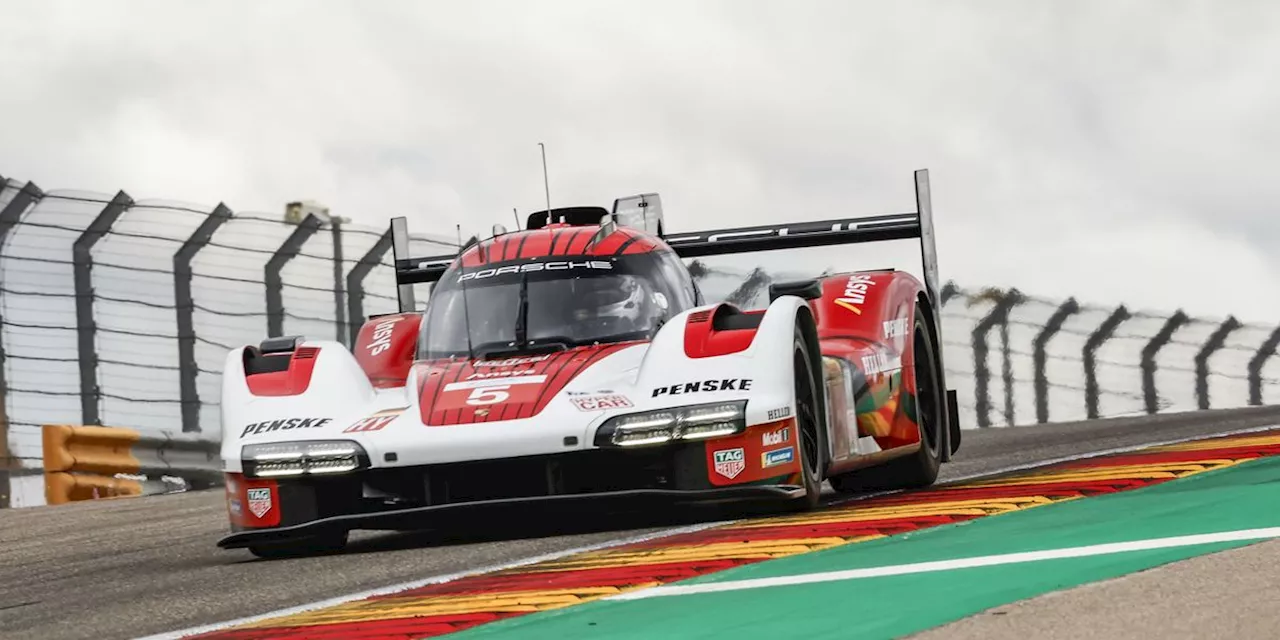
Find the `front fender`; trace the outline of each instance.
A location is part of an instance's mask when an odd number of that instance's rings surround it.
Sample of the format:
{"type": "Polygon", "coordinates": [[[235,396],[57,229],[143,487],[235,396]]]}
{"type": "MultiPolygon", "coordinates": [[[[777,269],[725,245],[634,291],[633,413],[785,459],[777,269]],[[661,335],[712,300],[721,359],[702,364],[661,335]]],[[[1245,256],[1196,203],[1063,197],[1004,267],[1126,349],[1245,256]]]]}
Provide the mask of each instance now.
{"type": "Polygon", "coordinates": [[[225,471],[239,471],[240,452],[246,429],[269,421],[278,424],[256,429],[259,433],[268,429],[280,433],[289,433],[294,430],[305,438],[313,437],[312,427],[332,433],[334,424],[359,418],[375,400],[375,390],[354,356],[339,342],[328,340],[306,340],[297,346],[294,353],[308,349],[315,349],[314,362],[310,367],[309,377],[302,379],[305,374],[301,369],[295,370],[296,362],[291,363],[289,370],[276,374],[276,381],[298,376],[284,385],[272,385],[273,395],[264,395],[262,384],[251,385],[245,370],[245,351],[251,347],[242,347],[231,350],[224,361],[221,395],[221,451],[225,471]],[[324,420],[322,427],[313,426],[324,420]]]}
{"type": "Polygon", "coordinates": [[[718,305],[698,307],[677,315],[658,332],[641,362],[637,373],[636,388],[645,407],[677,406],[743,399],[747,399],[747,424],[751,425],[774,421],[779,414],[794,415],[794,375],[791,356],[797,318],[807,304],[800,297],[782,296],[772,302],[759,318],[758,326],[747,329],[726,329],[737,332],[751,332],[749,345],[739,350],[721,355],[691,357],[688,335],[708,330],[703,326],[690,326],[710,322],[718,305]],[[727,380],[731,389],[722,389],[727,380]]]}

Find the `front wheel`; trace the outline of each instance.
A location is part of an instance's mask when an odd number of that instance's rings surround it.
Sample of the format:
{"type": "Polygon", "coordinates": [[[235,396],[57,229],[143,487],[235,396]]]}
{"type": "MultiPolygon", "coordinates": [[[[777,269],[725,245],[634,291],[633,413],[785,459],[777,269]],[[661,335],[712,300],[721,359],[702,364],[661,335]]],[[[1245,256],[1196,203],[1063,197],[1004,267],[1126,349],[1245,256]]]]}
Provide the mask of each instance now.
{"type": "Polygon", "coordinates": [[[936,346],[930,336],[924,311],[918,306],[915,311],[913,335],[915,394],[910,400],[915,403],[915,418],[920,432],[920,448],[912,455],[895,459],[884,464],[839,475],[829,479],[837,492],[847,493],[918,488],[931,485],[936,481],[941,463],[941,450],[945,426],[942,417],[943,395],[938,384],[936,346]]]}
{"type": "Polygon", "coordinates": [[[818,391],[811,354],[802,330],[797,326],[795,332],[793,355],[797,432],[797,456],[801,465],[802,483],[806,492],[804,497],[797,499],[797,509],[806,511],[817,508],[821,502],[823,447],[824,440],[821,436],[825,429],[818,408],[818,391]]]}

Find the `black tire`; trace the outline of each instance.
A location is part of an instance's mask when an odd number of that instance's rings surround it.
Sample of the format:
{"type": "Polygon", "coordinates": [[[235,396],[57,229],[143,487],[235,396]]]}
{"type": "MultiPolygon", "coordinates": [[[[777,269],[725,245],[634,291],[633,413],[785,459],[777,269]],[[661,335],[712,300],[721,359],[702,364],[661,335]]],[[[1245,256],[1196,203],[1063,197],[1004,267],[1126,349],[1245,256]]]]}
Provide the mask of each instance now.
{"type": "Polygon", "coordinates": [[[918,488],[931,485],[936,481],[940,467],[945,425],[942,416],[944,397],[938,384],[936,347],[926,324],[926,316],[918,306],[915,311],[913,341],[917,393],[914,399],[916,419],[921,428],[921,445],[916,453],[873,467],[862,469],[830,478],[833,488],[840,493],[851,493],[918,488]]]}
{"type": "Polygon", "coordinates": [[[816,508],[821,504],[822,476],[825,440],[822,434],[825,429],[818,408],[819,390],[816,384],[812,356],[801,328],[796,325],[793,350],[793,360],[795,384],[797,435],[797,455],[802,467],[802,483],[806,491],[805,497],[795,499],[795,510],[808,511],[816,508]]]}
{"type": "Polygon", "coordinates": [[[348,540],[349,532],[344,531],[332,533],[326,533],[275,543],[249,546],[248,549],[254,556],[265,559],[278,559],[293,558],[327,554],[341,552],[345,547],[348,540]]]}

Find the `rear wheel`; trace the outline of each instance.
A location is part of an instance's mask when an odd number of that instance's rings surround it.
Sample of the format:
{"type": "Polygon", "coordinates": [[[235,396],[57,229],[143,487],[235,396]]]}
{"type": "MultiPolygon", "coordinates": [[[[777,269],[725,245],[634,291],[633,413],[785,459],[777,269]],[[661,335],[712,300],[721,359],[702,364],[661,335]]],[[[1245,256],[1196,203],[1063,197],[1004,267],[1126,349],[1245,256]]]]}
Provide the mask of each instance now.
{"type": "Polygon", "coordinates": [[[915,311],[913,340],[916,392],[914,399],[915,418],[920,430],[920,447],[916,453],[879,465],[830,478],[833,489],[843,493],[904,489],[928,486],[936,481],[941,463],[941,450],[944,424],[942,418],[943,395],[938,384],[936,349],[926,324],[926,316],[918,306],[915,311]]]}
{"type": "Polygon", "coordinates": [[[801,329],[797,326],[795,332],[793,358],[797,430],[797,457],[801,465],[802,483],[806,491],[805,496],[797,500],[797,509],[810,510],[819,506],[821,498],[823,455],[823,439],[821,435],[824,428],[818,409],[818,393],[811,354],[801,329]]]}

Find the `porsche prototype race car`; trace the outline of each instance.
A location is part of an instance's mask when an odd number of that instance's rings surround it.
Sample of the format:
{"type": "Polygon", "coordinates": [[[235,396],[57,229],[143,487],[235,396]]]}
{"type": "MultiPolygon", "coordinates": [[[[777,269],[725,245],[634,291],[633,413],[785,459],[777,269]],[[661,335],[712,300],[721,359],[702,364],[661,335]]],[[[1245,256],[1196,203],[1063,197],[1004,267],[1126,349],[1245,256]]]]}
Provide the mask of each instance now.
{"type": "Polygon", "coordinates": [[[823,480],[842,493],[930,485],[961,443],[954,394],[946,388],[941,348],[937,269],[927,171],[915,175],[917,210],[911,213],[677,234],[664,233],[660,198],[655,193],[620,199],[612,207],[571,207],[531,213],[526,229],[468,241],[456,256],[409,257],[405,218],[391,221],[401,312],[367,319],[350,349],[335,340],[277,336],[229,352],[222,377],[222,450],[231,533],[218,544],[268,557],[341,549],[354,529],[415,529],[454,510],[516,502],[647,499],[696,502],[750,499],[801,510],[818,506],[823,480]],[[925,281],[893,269],[848,272],[770,286],[767,308],[746,310],[727,303],[707,304],[682,258],[919,237],[925,281]],[[415,311],[413,284],[433,283],[424,311],[415,311]]]}

